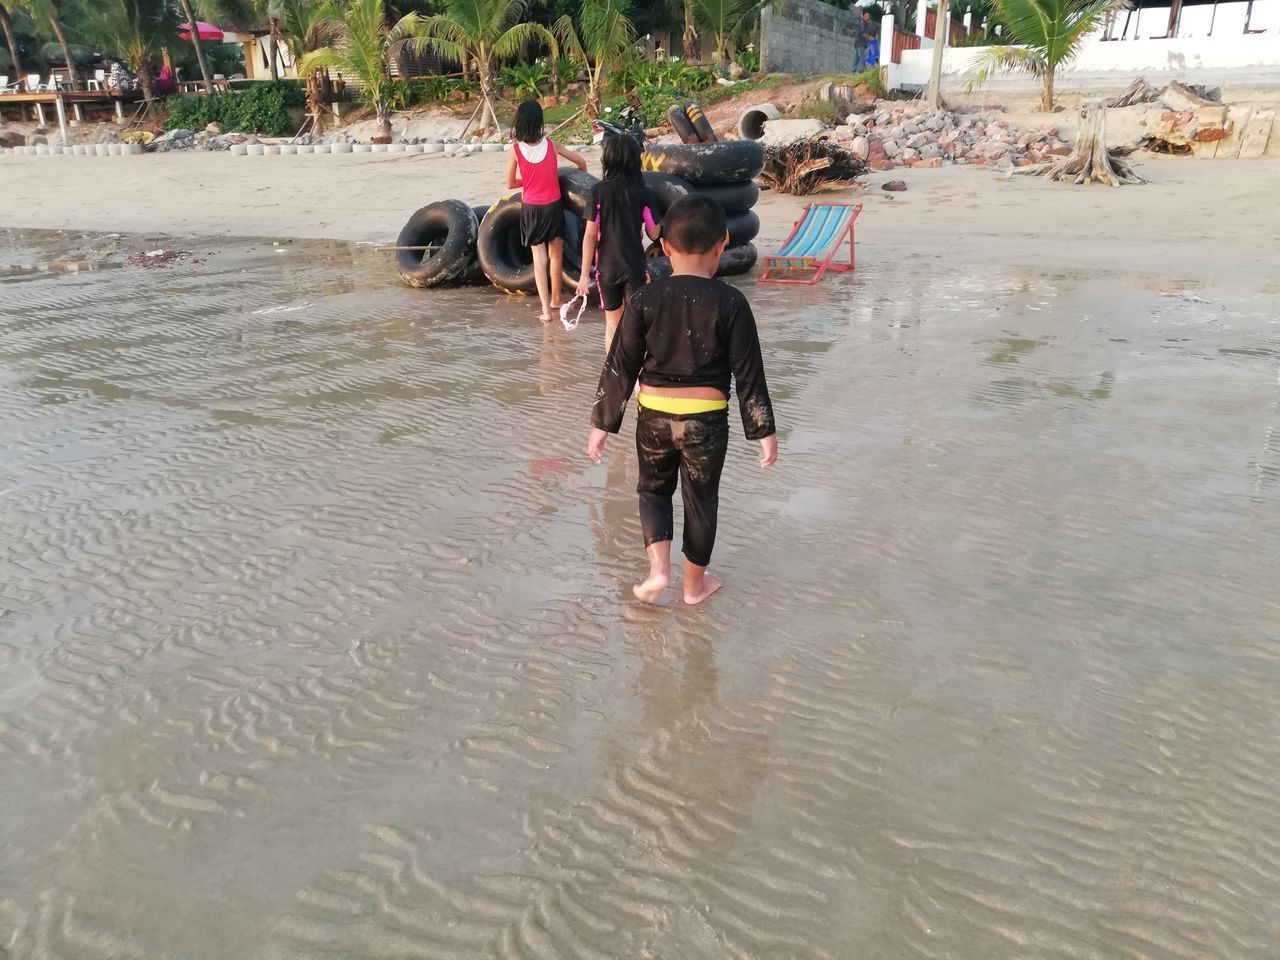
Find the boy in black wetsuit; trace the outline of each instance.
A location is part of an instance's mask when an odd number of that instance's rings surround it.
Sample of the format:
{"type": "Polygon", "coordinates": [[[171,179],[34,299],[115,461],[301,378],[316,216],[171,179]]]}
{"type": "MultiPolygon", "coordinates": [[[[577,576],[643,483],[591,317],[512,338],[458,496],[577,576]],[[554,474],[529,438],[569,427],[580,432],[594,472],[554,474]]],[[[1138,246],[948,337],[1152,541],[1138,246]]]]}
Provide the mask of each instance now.
{"type": "Polygon", "coordinates": [[[637,428],[639,510],[650,568],[648,577],[632,590],[641,601],[656,602],[670,582],[670,547],[674,535],[672,498],[679,479],[684,507],[683,551],[686,559],[682,588],[685,603],[699,604],[724,584],[707,571],[716,534],[719,483],[728,444],[728,397],[731,376],[735,382],[746,437],[761,442],[761,468],[771,467],[777,459],[777,439],[755,322],[747,299],[740,291],[713,277],[727,241],[725,214],[717,203],[695,195],[678,200],[664,218],[662,245],[672,263],[673,275],[641,289],[631,299],[609,351],[598,388],[587,452],[599,464],[608,433],[619,431],[625,407],[638,377],[640,386],[637,428]]]}

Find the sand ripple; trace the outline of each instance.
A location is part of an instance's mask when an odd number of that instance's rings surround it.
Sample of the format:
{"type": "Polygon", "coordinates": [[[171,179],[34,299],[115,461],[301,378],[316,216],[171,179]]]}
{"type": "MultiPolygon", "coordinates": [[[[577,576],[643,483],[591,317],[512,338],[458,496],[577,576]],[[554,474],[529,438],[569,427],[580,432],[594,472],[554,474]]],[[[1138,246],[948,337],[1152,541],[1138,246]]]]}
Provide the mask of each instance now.
{"type": "Polygon", "coordinates": [[[798,292],[752,287],[784,433],[780,470],[762,475],[743,440],[732,441],[719,562],[730,588],[705,610],[646,610],[627,601],[625,583],[640,570],[631,443],[615,441],[607,468],[588,468],[579,452],[599,358],[598,327],[539,329],[528,306],[479,291],[428,296],[399,288],[374,254],[337,246],[221,247],[167,270],[47,271],[76,239],[10,233],[0,246],[0,833],[0,956],[21,960],[104,957],[737,958],[1267,958],[1280,954],[1279,688],[1280,349],[1275,298],[1067,275],[866,265],[857,278],[798,292]]]}

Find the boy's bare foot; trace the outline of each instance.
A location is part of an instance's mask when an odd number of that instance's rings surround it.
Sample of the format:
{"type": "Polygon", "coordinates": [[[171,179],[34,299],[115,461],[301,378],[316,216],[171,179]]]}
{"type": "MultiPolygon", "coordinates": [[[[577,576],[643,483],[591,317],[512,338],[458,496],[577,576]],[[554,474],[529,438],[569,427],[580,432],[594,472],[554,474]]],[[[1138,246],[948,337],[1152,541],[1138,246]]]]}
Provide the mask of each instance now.
{"type": "Polygon", "coordinates": [[[686,583],[684,594],[684,603],[688,605],[698,605],[706,600],[724,585],[721,579],[710,573],[704,573],[699,586],[691,591],[686,583]]]}
{"type": "Polygon", "coordinates": [[[542,313],[539,318],[541,323],[548,324],[553,322],[553,317],[546,313],[542,313]]]}
{"type": "Polygon", "coordinates": [[[640,601],[651,604],[655,604],[669,585],[669,576],[661,574],[651,574],[647,579],[633,587],[633,593],[640,601]]]}

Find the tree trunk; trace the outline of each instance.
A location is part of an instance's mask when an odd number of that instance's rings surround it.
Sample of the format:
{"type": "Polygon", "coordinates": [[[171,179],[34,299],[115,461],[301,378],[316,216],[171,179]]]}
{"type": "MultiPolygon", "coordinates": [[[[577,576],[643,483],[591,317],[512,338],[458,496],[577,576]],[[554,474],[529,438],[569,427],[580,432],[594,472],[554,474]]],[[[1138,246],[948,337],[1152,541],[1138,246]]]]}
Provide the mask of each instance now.
{"type": "Polygon", "coordinates": [[[1147,182],[1133,170],[1128,161],[1118,153],[1109,152],[1106,145],[1106,100],[1098,100],[1088,104],[1083,108],[1080,128],[1072,154],[1056,162],[1022,169],[1028,173],[1045,176],[1052,180],[1069,181],[1078,184],[1088,184],[1094,182],[1117,187],[1123,184],[1141,184],[1147,182]]]}
{"type": "Polygon", "coordinates": [[[191,40],[195,50],[199,67],[206,92],[209,96],[214,93],[210,72],[198,31],[198,24],[191,5],[190,0],[180,0],[182,9],[191,27],[191,40]]]}
{"type": "Polygon", "coordinates": [[[0,5],[0,27],[2,27],[11,57],[16,80],[20,83],[24,81],[23,70],[12,27],[12,21],[6,8],[0,5]]]}
{"type": "Polygon", "coordinates": [[[487,55],[482,54],[477,57],[477,69],[482,100],[481,126],[488,131],[485,137],[487,139],[500,132],[500,127],[493,104],[491,96],[491,80],[487,55]]]}
{"type": "Polygon", "coordinates": [[[63,52],[67,67],[68,76],[73,90],[79,88],[79,74],[61,26],[55,14],[50,14],[49,20],[63,52]]]}
{"type": "Polygon", "coordinates": [[[269,56],[271,77],[273,82],[278,82],[280,78],[278,60],[278,34],[279,30],[277,18],[272,17],[269,21],[269,56]]]}
{"type": "Polygon", "coordinates": [[[378,135],[381,142],[390,143],[392,135],[392,129],[389,106],[385,101],[381,101],[376,104],[376,109],[378,125],[378,135]]]}
{"type": "Polygon", "coordinates": [[[1054,108],[1054,71],[1052,67],[1048,67],[1044,77],[1041,100],[1041,110],[1047,112],[1052,112],[1054,108]]]}
{"type": "Polygon", "coordinates": [[[696,27],[693,0],[686,0],[683,6],[684,18],[684,23],[682,40],[684,49],[684,57],[687,62],[695,62],[697,55],[698,34],[696,27]]]}
{"type": "Polygon", "coordinates": [[[154,84],[149,58],[145,58],[134,66],[134,71],[145,99],[155,99],[157,95],[154,84]]]}

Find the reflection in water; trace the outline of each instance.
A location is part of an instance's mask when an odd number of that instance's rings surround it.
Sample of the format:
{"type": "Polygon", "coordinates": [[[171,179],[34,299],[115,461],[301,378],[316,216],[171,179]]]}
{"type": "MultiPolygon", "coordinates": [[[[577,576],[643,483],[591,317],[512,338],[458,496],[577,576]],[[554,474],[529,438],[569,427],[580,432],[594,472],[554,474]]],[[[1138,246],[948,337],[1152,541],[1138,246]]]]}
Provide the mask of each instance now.
{"type": "Polygon", "coordinates": [[[371,957],[988,958],[1009,956],[1245,960],[1277,954],[1280,857],[1276,607],[1280,403],[1274,297],[1188,295],[1188,284],[874,262],[805,290],[747,286],[759,318],[784,441],[778,470],[764,474],[740,433],[731,443],[716,558],[728,588],[704,609],[634,605],[627,587],[643,569],[630,419],[599,468],[581,453],[601,362],[599,312],[571,335],[490,290],[414,292],[396,284],[385,255],[337,244],[193,244],[204,263],[63,274],[11,270],[80,255],[117,259],[164,241],[8,233],[0,244],[0,770],[0,954],[9,957],[371,957]]]}

